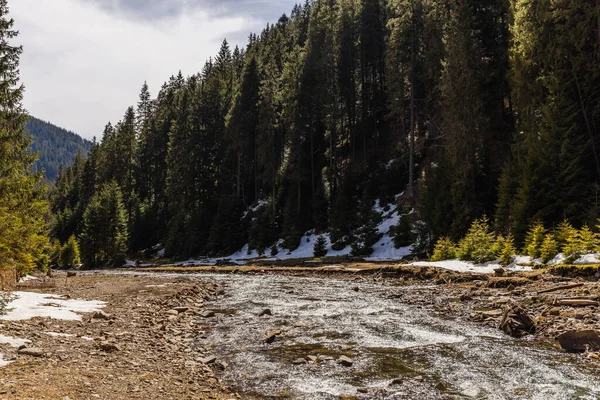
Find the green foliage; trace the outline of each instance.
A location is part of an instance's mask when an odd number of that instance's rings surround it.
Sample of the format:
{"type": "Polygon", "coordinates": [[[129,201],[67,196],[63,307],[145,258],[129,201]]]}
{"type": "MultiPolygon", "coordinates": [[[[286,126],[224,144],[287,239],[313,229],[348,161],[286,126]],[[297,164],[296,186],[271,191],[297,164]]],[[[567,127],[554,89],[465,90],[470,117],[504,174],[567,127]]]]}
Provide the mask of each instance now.
{"type": "Polygon", "coordinates": [[[9,292],[0,292],[0,316],[4,315],[12,310],[9,306],[10,303],[16,299],[16,296],[9,292]]]}
{"type": "Polygon", "coordinates": [[[431,258],[432,261],[441,261],[451,259],[455,259],[457,256],[457,247],[455,243],[450,239],[446,237],[441,237],[435,245],[433,254],[431,258]]]}
{"type": "Polygon", "coordinates": [[[526,235],[524,248],[523,252],[534,259],[540,258],[541,254],[541,248],[545,238],[546,234],[546,230],[541,222],[537,220],[530,228],[526,235]]]}
{"type": "Polygon", "coordinates": [[[327,253],[327,242],[325,238],[321,235],[320,235],[315,243],[313,251],[313,254],[315,258],[319,258],[324,257],[327,253]]]}
{"type": "Polygon", "coordinates": [[[53,181],[57,178],[60,169],[74,164],[77,154],[87,155],[93,144],[89,141],[84,139],[72,132],[63,129],[41,120],[31,117],[26,124],[26,128],[28,135],[32,137],[31,151],[38,154],[39,158],[36,162],[34,167],[36,171],[43,171],[46,180],[53,181]]]}
{"type": "Polygon", "coordinates": [[[413,243],[413,235],[412,228],[409,215],[401,215],[399,221],[398,225],[394,227],[393,236],[394,244],[396,248],[411,246],[413,243]]]}
{"type": "Polygon", "coordinates": [[[457,257],[466,261],[473,261],[477,263],[481,263],[494,260],[496,256],[494,253],[494,236],[490,231],[489,221],[485,215],[481,218],[474,221],[464,238],[460,240],[456,253],[457,257]]]}
{"type": "Polygon", "coordinates": [[[46,219],[48,208],[45,189],[41,184],[41,176],[32,172],[32,165],[36,158],[28,151],[31,141],[24,130],[27,117],[22,105],[24,87],[19,80],[19,61],[23,48],[10,44],[19,33],[13,29],[14,22],[8,15],[8,8],[6,0],[0,0],[0,73],[0,85],[2,89],[0,95],[0,268],[4,266],[15,266],[19,274],[26,274],[37,267],[44,267],[47,260],[48,241],[46,219]]]}
{"type": "Polygon", "coordinates": [[[586,224],[581,229],[577,230],[575,234],[567,239],[566,244],[563,249],[563,252],[567,258],[565,263],[571,263],[575,261],[583,255],[598,251],[598,241],[596,236],[586,224]]]}
{"type": "Polygon", "coordinates": [[[558,243],[554,235],[550,233],[546,235],[540,249],[540,255],[544,264],[545,264],[552,260],[558,253],[558,243]]]}
{"type": "Polygon", "coordinates": [[[503,239],[503,245],[499,249],[499,253],[497,253],[497,256],[500,260],[501,265],[506,266],[511,264],[514,260],[515,256],[517,252],[512,235],[510,235],[503,239]]]}
{"type": "Polygon", "coordinates": [[[91,200],[83,216],[83,232],[81,238],[81,251],[84,264],[88,267],[107,265],[120,266],[124,260],[127,248],[127,218],[125,209],[123,204],[121,192],[115,181],[104,186],[91,200]]]}
{"type": "MultiPolygon", "coordinates": [[[[169,78],[153,100],[145,83],[136,108],[128,108],[119,122],[107,125],[100,143],[93,146],[87,159],[76,158],[72,167],[59,172],[51,198],[53,237],[65,242],[73,234],[81,238],[84,257],[92,244],[83,239],[94,229],[84,215],[108,183],[115,181],[121,194],[129,239],[125,251],[135,253],[163,242],[168,256],[229,255],[246,244],[262,253],[281,238],[283,247],[295,250],[306,231],[329,232],[334,250],[353,245],[353,254],[368,255],[379,237],[377,216],[372,213],[373,200],[389,201],[405,189],[410,193],[399,201],[409,201],[416,218],[403,218],[393,232],[396,246],[413,244],[413,255],[430,255],[434,240],[445,235],[456,241],[469,232],[459,247],[460,257],[482,261],[502,253],[509,245],[493,239],[489,228],[469,227],[483,212],[495,212],[494,232],[511,235],[521,249],[531,222],[540,221],[543,226],[556,226],[566,215],[577,227],[596,219],[595,187],[600,179],[600,164],[596,127],[600,125],[600,54],[597,36],[597,5],[591,1],[570,2],[377,0],[318,0],[295,6],[291,14],[251,36],[246,47],[232,49],[225,40],[216,57],[209,59],[199,73],[185,78],[181,72],[169,78]],[[249,208],[268,198],[266,209],[248,212],[249,208]]],[[[525,251],[540,255],[544,237],[536,231],[525,251]]],[[[561,250],[568,240],[557,231],[555,237],[561,250]]],[[[10,143],[7,148],[25,149],[26,142],[10,143]]]]}
{"type": "Polygon", "coordinates": [[[60,264],[64,269],[71,268],[78,268],[81,263],[80,255],[80,251],[78,241],[74,235],[69,238],[69,239],[62,249],[60,255],[60,264]]]}
{"type": "Polygon", "coordinates": [[[563,220],[554,230],[554,238],[557,244],[557,248],[558,252],[564,252],[567,245],[570,239],[576,237],[577,231],[571,224],[567,219],[563,219],[563,220]]]}
{"type": "Polygon", "coordinates": [[[381,236],[378,231],[378,225],[381,220],[381,216],[373,210],[374,201],[370,201],[366,191],[361,202],[359,218],[360,224],[356,232],[356,241],[351,246],[351,254],[354,256],[370,256],[373,252],[373,246],[377,243],[381,236]]]}

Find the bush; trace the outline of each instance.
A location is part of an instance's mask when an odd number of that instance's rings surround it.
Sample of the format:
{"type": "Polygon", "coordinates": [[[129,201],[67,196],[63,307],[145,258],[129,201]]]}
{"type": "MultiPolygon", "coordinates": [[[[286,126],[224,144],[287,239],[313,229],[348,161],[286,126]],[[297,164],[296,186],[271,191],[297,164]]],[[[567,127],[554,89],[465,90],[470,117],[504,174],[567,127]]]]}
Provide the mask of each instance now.
{"type": "Polygon", "coordinates": [[[555,238],[554,234],[547,234],[542,244],[541,249],[541,254],[542,261],[545,265],[554,258],[558,253],[558,244],[555,238]]]}
{"type": "Polygon", "coordinates": [[[564,247],[563,251],[567,258],[566,262],[571,263],[575,261],[583,255],[597,251],[598,247],[596,236],[586,224],[580,230],[576,230],[574,234],[567,238],[566,244],[564,247]]]}
{"type": "Polygon", "coordinates": [[[466,235],[458,244],[457,257],[466,261],[473,261],[477,263],[481,263],[494,260],[496,257],[493,250],[494,244],[494,235],[490,232],[489,221],[485,215],[481,218],[474,221],[466,235]]]}
{"type": "Polygon", "coordinates": [[[564,219],[558,226],[554,231],[554,238],[557,244],[557,248],[558,252],[565,252],[565,249],[570,239],[570,238],[574,238],[577,234],[577,230],[573,227],[567,219],[564,219]]]}
{"type": "Polygon", "coordinates": [[[324,257],[327,253],[327,242],[323,236],[319,236],[314,246],[313,250],[313,254],[315,258],[319,258],[324,257]]]}
{"type": "Polygon", "coordinates": [[[451,259],[455,259],[456,257],[457,249],[456,245],[452,240],[447,237],[443,237],[439,239],[434,248],[433,255],[431,258],[431,261],[441,261],[451,259]]]}
{"type": "Polygon", "coordinates": [[[72,235],[62,249],[60,259],[60,264],[62,268],[78,268],[81,262],[80,257],[80,252],[78,243],[74,235],[72,235]]]}
{"type": "Polygon", "coordinates": [[[541,254],[541,248],[545,238],[546,231],[542,223],[538,221],[538,222],[533,223],[526,235],[524,248],[523,252],[528,255],[535,259],[540,258],[541,254]]]}
{"type": "Polygon", "coordinates": [[[504,266],[510,265],[514,261],[516,252],[517,252],[514,243],[514,238],[510,235],[504,239],[503,237],[502,246],[499,253],[497,256],[500,260],[500,264],[504,266]]]}

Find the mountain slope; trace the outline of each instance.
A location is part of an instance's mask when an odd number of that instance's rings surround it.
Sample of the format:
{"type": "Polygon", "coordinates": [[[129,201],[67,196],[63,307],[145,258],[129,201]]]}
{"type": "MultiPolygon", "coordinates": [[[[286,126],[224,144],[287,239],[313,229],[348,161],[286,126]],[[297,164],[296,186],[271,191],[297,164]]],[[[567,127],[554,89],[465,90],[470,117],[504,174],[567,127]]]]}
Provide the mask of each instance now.
{"type": "Polygon", "coordinates": [[[60,166],[66,167],[72,165],[76,157],[77,153],[87,154],[91,146],[91,142],[70,131],[58,127],[50,123],[32,117],[27,123],[26,127],[28,134],[33,137],[32,147],[32,151],[39,152],[39,159],[36,163],[35,168],[37,171],[44,169],[46,178],[51,181],[55,180],[60,166]]]}

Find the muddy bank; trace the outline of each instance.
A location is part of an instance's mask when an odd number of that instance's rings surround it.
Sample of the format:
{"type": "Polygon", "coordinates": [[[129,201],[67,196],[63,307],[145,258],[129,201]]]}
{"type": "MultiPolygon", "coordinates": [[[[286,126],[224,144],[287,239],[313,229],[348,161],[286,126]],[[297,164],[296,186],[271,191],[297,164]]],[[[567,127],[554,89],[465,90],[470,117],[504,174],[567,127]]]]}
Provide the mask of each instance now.
{"type": "Polygon", "coordinates": [[[19,352],[18,348],[5,344],[0,344],[0,350],[10,363],[0,370],[0,398],[5,399],[158,399],[230,399],[236,397],[220,384],[213,371],[214,366],[208,364],[211,352],[197,343],[196,337],[204,331],[202,313],[206,311],[204,303],[221,293],[218,286],[180,278],[161,277],[104,276],[87,275],[70,278],[66,284],[64,275],[60,274],[53,279],[27,281],[16,290],[64,295],[74,299],[100,300],[107,303],[100,314],[85,314],[81,321],[65,321],[39,317],[23,321],[0,321],[0,334],[29,341],[28,346],[41,352],[19,352]]]}

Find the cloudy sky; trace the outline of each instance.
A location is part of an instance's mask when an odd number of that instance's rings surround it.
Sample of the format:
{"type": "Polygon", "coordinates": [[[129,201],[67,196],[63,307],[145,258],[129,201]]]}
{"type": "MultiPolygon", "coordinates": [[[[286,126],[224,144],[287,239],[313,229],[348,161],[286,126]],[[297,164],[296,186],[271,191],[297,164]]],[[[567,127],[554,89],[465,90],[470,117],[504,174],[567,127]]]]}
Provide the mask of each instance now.
{"type": "Polygon", "coordinates": [[[87,138],[100,137],[106,123],[120,120],[127,107],[135,104],[143,82],[147,81],[154,96],[167,78],[181,70],[186,77],[199,71],[207,58],[215,55],[223,39],[227,38],[232,45],[244,45],[250,32],[259,33],[267,22],[275,22],[282,13],[289,13],[296,1],[292,0],[9,0],[10,12],[20,33],[17,42],[25,47],[21,61],[21,78],[26,87],[25,106],[32,115],[73,131],[87,138]]]}

